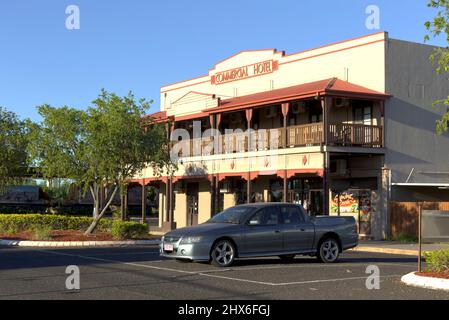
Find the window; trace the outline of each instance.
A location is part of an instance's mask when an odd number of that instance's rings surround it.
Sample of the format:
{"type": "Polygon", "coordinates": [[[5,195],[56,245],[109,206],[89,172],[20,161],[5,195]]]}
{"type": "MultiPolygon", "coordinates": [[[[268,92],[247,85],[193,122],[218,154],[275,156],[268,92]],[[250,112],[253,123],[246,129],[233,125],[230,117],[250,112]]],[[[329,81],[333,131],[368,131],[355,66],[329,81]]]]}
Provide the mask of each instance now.
{"type": "Polygon", "coordinates": [[[371,125],[372,123],[372,107],[370,106],[365,106],[363,107],[355,107],[354,110],[354,123],[358,124],[371,125]]]}
{"type": "Polygon", "coordinates": [[[285,206],[281,208],[281,212],[283,219],[283,223],[286,224],[299,224],[303,222],[302,215],[299,208],[294,206],[285,206]]]}
{"type": "Polygon", "coordinates": [[[262,209],[257,212],[248,220],[248,224],[251,225],[258,225],[262,226],[267,225],[275,225],[279,224],[279,208],[276,206],[271,206],[266,208],[262,209]]]}
{"type": "Polygon", "coordinates": [[[315,106],[310,108],[310,122],[313,123],[319,123],[323,121],[323,115],[321,106],[315,106]]]}

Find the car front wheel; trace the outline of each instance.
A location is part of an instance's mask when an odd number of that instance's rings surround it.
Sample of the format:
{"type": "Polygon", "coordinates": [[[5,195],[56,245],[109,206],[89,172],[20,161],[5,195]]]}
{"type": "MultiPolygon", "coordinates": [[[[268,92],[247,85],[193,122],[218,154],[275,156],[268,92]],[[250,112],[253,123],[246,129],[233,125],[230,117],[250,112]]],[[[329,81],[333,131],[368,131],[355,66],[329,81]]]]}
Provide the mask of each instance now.
{"type": "Polygon", "coordinates": [[[231,265],[234,261],[235,257],[235,253],[236,251],[233,244],[228,240],[221,240],[216,243],[212,249],[211,254],[211,259],[212,263],[214,266],[223,267],[227,267],[231,265]]]}
{"type": "Polygon", "coordinates": [[[319,260],[325,263],[334,263],[338,259],[340,251],[339,248],[338,243],[335,239],[331,238],[325,238],[321,243],[318,249],[318,253],[317,256],[319,260]]]}

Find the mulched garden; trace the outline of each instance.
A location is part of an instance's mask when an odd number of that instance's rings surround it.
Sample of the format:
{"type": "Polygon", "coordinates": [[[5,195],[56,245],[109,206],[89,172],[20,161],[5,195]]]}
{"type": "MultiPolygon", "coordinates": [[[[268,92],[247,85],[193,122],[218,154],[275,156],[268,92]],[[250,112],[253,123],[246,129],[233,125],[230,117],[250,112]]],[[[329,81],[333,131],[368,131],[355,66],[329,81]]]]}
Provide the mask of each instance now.
{"type": "Polygon", "coordinates": [[[449,271],[447,272],[429,272],[431,271],[427,272],[415,273],[416,275],[426,277],[437,278],[444,279],[448,279],[449,281],[449,271]]]}

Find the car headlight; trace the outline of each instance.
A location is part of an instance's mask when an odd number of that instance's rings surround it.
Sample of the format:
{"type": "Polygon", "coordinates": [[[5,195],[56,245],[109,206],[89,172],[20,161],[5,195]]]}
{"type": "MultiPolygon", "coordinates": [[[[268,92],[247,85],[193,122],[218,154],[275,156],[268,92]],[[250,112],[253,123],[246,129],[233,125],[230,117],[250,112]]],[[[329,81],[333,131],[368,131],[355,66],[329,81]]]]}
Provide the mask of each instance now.
{"type": "Polygon", "coordinates": [[[186,244],[197,243],[201,241],[202,237],[198,236],[187,236],[189,237],[182,238],[181,243],[182,244],[186,244]]]}

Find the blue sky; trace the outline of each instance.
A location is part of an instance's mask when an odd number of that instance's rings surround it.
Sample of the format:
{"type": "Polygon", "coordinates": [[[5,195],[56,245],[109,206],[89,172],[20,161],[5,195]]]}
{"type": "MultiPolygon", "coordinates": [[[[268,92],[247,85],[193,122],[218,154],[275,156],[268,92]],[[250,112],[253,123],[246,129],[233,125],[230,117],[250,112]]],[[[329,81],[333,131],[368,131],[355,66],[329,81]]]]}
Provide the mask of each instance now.
{"type": "MultiPolygon", "coordinates": [[[[435,13],[426,6],[427,0],[330,0],[314,1],[292,0],[229,0],[225,1],[203,0],[188,1],[116,0],[0,0],[0,105],[19,114],[21,118],[29,117],[37,121],[36,105],[47,103],[56,106],[68,105],[79,108],[86,107],[97,95],[102,88],[124,95],[131,89],[136,96],[155,100],[150,112],[159,111],[159,90],[162,85],[206,74],[208,69],[220,60],[244,49],[276,48],[290,53],[358,36],[376,32],[365,27],[365,8],[372,3],[380,8],[381,29],[389,32],[391,37],[418,42],[422,42],[425,34],[424,23],[435,13]],[[69,30],[65,28],[66,6],[76,4],[80,9],[80,30],[69,30]]],[[[445,44],[433,40],[432,44],[445,44]]]]}

